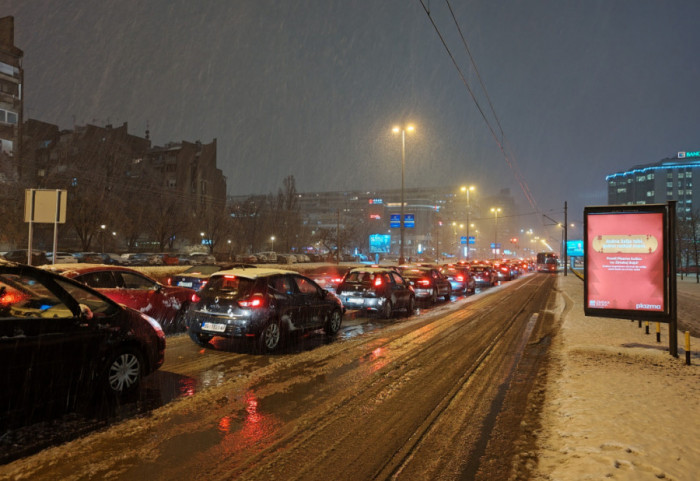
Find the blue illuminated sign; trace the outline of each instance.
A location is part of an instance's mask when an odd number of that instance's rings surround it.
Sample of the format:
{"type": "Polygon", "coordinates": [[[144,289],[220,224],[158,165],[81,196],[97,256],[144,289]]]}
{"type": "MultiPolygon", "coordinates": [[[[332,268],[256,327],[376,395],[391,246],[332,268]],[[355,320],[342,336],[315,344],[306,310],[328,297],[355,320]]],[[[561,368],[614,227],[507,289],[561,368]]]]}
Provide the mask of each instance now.
{"type": "Polygon", "coordinates": [[[404,217],[404,227],[407,228],[414,228],[415,226],[415,221],[414,214],[405,214],[404,217]]]}
{"type": "Polygon", "coordinates": [[[574,240],[572,241],[567,241],[567,256],[572,257],[583,257],[584,255],[583,240],[574,240]]]}
{"type": "Polygon", "coordinates": [[[460,240],[460,244],[466,245],[467,243],[467,237],[465,236],[461,236],[460,240]]]}
{"type": "Polygon", "coordinates": [[[373,234],[369,236],[369,249],[370,253],[390,253],[390,235],[386,234],[373,234]]]}
{"type": "Polygon", "coordinates": [[[469,244],[475,244],[475,236],[469,236],[469,244]]]}
{"type": "Polygon", "coordinates": [[[390,217],[390,228],[400,228],[400,214],[391,214],[390,217]]]}

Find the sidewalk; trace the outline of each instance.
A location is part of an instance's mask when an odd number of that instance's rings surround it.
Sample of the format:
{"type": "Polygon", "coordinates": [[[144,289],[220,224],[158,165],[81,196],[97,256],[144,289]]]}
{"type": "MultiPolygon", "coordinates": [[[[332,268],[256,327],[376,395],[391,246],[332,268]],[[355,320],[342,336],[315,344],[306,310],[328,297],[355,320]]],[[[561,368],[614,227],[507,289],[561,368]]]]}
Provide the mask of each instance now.
{"type": "Polygon", "coordinates": [[[531,478],[537,480],[700,480],[700,338],[691,338],[692,366],[685,366],[684,335],[679,332],[679,359],[668,355],[668,324],[662,324],[660,344],[656,342],[655,325],[651,326],[649,335],[635,321],[588,317],[583,314],[583,281],[572,275],[565,277],[560,275],[557,282],[560,290],[558,310],[562,311],[562,326],[552,345],[552,364],[548,375],[546,396],[542,413],[542,429],[538,437],[538,465],[531,478]]]}

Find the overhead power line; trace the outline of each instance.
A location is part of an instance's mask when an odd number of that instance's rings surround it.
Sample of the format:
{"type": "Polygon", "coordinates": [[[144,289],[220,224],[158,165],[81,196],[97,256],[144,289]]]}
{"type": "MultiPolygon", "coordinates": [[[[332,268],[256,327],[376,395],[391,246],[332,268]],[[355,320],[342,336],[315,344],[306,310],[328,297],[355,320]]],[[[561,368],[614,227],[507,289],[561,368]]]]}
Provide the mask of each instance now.
{"type": "Polygon", "coordinates": [[[489,105],[492,114],[498,127],[499,136],[489,119],[487,117],[466,77],[449,47],[443,35],[434,20],[429,9],[423,0],[419,0],[442,44],[451,60],[468,92],[493,138],[498,145],[506,162],[521,188],[525,196],[533,209],[539,212],[537,204],[524,177],[520,172],[515,163],[515,159],[507,152],[506,147],[507,143],[504,131],[472,54],[454,13],[449,0],[445,0],[447,5],[471,63],[477,75],[480,84],[489,105]]]}

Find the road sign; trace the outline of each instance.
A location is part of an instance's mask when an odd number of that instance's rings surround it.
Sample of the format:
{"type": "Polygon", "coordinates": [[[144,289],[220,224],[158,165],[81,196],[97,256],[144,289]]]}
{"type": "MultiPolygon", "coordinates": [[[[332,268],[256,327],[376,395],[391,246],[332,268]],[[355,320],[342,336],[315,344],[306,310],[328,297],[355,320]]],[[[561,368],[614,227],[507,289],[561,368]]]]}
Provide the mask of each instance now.
{"type": "Polygon", "coordinates": [[[391,214],[390,217],[390,228],[400,228],[400,214],[391,214]]]}
{"type": "Polygon", "coordinates": [[[461,236],[460,240],[460,244],[464,244],[463,245],[467,244],[467,237],[465,236],[461,236]]]}

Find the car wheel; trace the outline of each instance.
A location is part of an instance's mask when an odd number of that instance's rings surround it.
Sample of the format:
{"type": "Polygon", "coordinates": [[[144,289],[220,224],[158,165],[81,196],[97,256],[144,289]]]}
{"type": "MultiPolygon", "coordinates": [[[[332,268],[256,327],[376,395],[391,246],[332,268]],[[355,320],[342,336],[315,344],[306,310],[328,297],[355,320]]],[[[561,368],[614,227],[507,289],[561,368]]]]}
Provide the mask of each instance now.
{"type": "Polygon", "coordinates": [[[183,304],[174,317],[172,324],[172,328],[173,332],[184,332],[186,329],[186,315],[189,305],[187,304],[183,304]]]}
{"type": "Polygon", "coordinates": [[[415,298],[412,296],[410,296],[408,302],[406,309],[406,316],[408,317],[412,315],[413,315],[415,308],[415,298]]]}
{"type": "Polygon", "coordinates": [[[448,302],[451,300],[452,290],[450,286],[448,289],[448,290],[447,294],[445,294],[444,299],[447,303],[448,302]]]}
{"type": "Polygon", "coordinates": [[[390,299],[386,299],[386,300],[382,307],[381,316],[382,318],[387,319],[391,318],[393,313],[393,305],[391,300],[390,299]]]}
{"type": "Polygon", "coordinates": [[[338,309],[334,309],[331,313],[324,327],[324,331],[326,335],[331,336],[337,334],[340,328],[342,320],[342,312],[338,309]]]}
{"type": "Polygon", "coordinates": [[[203,347],[207,345],[211,340],[213,336],[197,332],[189,331],[189,336],[193,342],[194,342],[198,345],[203,347]]]}
{"type": "Polygon", "coordinates": [[[277,349],[281,340],[281,327],[278,321],[274,320],[270,320],[261,332],[258,340],[260,348],[264,351],[271,352],[277,349]]]}
{"type": "Polygon", "coordinates": [[[125,347],[114,352],[110,357],[107,366],[107,386],[112,393],[122,396],[135,391],[141,380],[144,368],[144,364],[141,353],[137,349],[129,347],[125,347]]]}
{"type": "Polygon", "coordinates": [[[429,300],[431,305],[437,303],[438,293],[436,288],[434,288],[431,294],[431,296],[429,300]]]}

